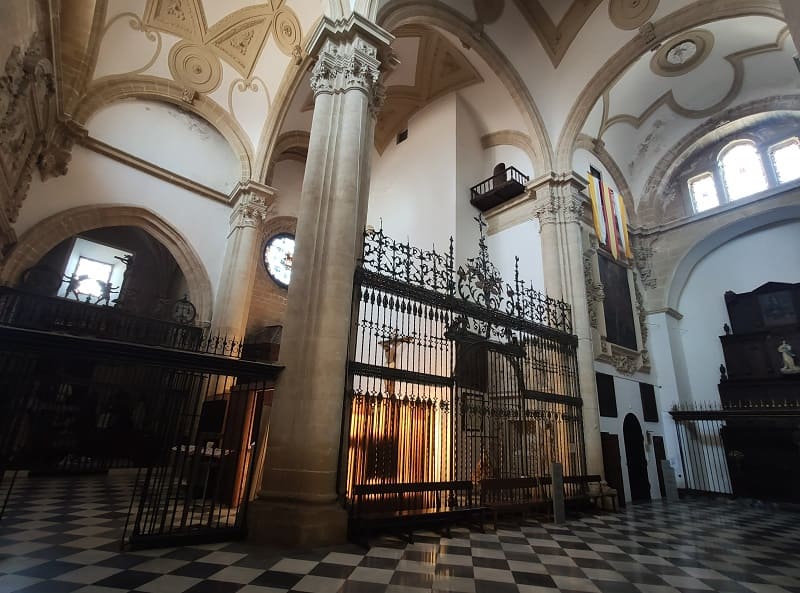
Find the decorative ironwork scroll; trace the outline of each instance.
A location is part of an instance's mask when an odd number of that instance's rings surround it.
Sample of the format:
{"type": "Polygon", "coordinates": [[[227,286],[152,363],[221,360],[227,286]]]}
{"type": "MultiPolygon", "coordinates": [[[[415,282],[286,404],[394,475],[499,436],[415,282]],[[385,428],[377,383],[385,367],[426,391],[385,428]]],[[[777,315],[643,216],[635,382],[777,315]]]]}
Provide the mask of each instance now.
{"type": "Polygon", "coordinates": [[[486,225],[482,217],[477,217],[480,233],[478,256],[467,259],[464,264],[455,269],[454,244],[451,236],[448,251],[443,254],[418,248],[407,243],[398,242],[387,236],[382,229],[370,230],[365,233],[364,250],[361,265],[363,271],[381,276],[409,286],[426,289],[447,297],[456,298],[491,311],[504,314],[512,318],[546,326],[567,333],[572,332],[571,309],[569,304],[547,296],[522,280],[519,275],[519,257],[515,258],[515,271],[513,284],[505,283],[496,267],[490,259],[484,229],[486,225]]]}
{"type": "Polygon", "coordinates": [[[381,229],[366,232],[362,262],[356,271],[343,430],[343,465],[341,491],[346,499],[357,484],[434,482],[470,479],[476,487],[483,478],[549,475],[552,462],[561,462],[566,476],[585,473],[581,401],[577,373],[577,338],[571,334],[571,313],[568,304],[546,297],[519,279],[518,260],[512,284],[505,283],[489,257],[483,220],[479,217],[480,235],[477,254],[456,268],[452,238],[444,254],[392,240],[381,229]]]}

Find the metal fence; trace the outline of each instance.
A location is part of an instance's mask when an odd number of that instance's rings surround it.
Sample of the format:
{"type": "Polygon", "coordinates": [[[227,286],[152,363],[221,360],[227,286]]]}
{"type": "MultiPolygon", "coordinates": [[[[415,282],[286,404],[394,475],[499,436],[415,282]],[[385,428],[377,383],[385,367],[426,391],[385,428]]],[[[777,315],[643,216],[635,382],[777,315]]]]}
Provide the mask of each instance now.
{"type": "Polygon", "coordinates": [[[480,239],[478,256],[455,269],[452,241],[448,253],[440,254],[395,242],[379,230],[366,234],[363,261],[356,273],[354,311],[343,434],[342,490],[348,498],[357,484],[433,482],[490,478],[549,475],[552,461],[562,462],[565,474],[582,475],[585,471],[581,400],[577,380],[576,338],[570,334],[571,313],[568,305],[537,292],[516,276],[512,285],[505,285],[489,260],[484,237],[480,239]]]}
{"type": "Polygon", "coordinates": [[[718,403],[684,405],[669,412],[675,421],[684,474],[686,491],[698,493],[731,495],[741,497],[800,502],[800,406],[794,401],[763,399],[752,401],[731,401],[722,406],[718,403]]]}
{"type": "Polygon", "coordinates": [[[0,326],[0,473],[62,474],[106,471],[110,468],[131,467],[139,469],[129,518],[124,537],[133,546],[158,545],[188,536],[195,541],[234,537],[242,534],[253,458],[258,454],[256,432],[259,425],[263,394],[280,370],[277,366],[226,357],[0,326]]]}

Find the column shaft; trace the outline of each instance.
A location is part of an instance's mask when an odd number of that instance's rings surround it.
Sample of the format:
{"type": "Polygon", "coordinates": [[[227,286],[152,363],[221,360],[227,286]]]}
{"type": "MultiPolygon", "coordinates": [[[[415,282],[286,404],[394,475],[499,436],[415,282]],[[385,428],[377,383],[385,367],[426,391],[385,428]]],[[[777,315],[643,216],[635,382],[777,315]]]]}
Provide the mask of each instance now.
{"type": "Polygon", "coordinates": [[[368,199],[369,165],[374,125],[372,110],[378,83],[377,42],[359,27],[326,39],[311,77],[316,99],[299,212],[293,268],[281,348],[281,362],[285,367],[275,391],[260,496],[251,506],[248,517],[251,539],[294,545],[322,545],[344,541],[346,534],[346,513],[338,502],[337,482],[348,347],[356,260],[360,255],[368,199]]]}

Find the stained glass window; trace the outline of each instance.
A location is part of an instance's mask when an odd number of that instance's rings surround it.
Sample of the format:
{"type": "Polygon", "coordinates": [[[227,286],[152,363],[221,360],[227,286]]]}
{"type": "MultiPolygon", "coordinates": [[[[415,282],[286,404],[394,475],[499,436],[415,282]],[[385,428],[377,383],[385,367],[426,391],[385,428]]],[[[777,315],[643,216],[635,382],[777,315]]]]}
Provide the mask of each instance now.
{"type": "Polygon", "coordinates": [[[768,188],[768,183],[761,159],[757,149],[753,143],[745,141],[734,144],[721,153],[720,164],[728,197],[732,201],[760,192],[768,188]]]}
{"type": "Polygon", "coordinates": [[[695,212],[702,212],[709,209],[717,207],[720,203],[714,178],[711,173],[704,173],[689,180],[689,187],[695,212]]]}
{"type": "Polygon", "coordinates": [[[800,178],[800,143],[797,138],[793,138],[774,146],[771,150],[771,154],[779,184],[800,178]]]}
{"type": "Polygon", "coordinates": [[[288,287],[291,278],[292,264],[295,242],[295,237],[290,234],[280,234],[274,236],[267,241],[264,253],[264,259],[267,271],[276,283],[283,287],[288,287]]]}

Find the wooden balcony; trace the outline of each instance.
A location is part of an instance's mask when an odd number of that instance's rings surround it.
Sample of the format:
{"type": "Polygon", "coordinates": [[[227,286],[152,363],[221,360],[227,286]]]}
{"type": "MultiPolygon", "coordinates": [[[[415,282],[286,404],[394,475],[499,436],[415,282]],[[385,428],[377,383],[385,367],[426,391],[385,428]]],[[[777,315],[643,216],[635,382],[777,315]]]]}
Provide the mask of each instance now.
{"type": "Polygon", "coordinates": [[[494,175],[482,181],[471,188],[471,204],[482,212],[489,210],[505,202],[522,194],[529,178],[514,167],[496,167],[494,175]]]}

